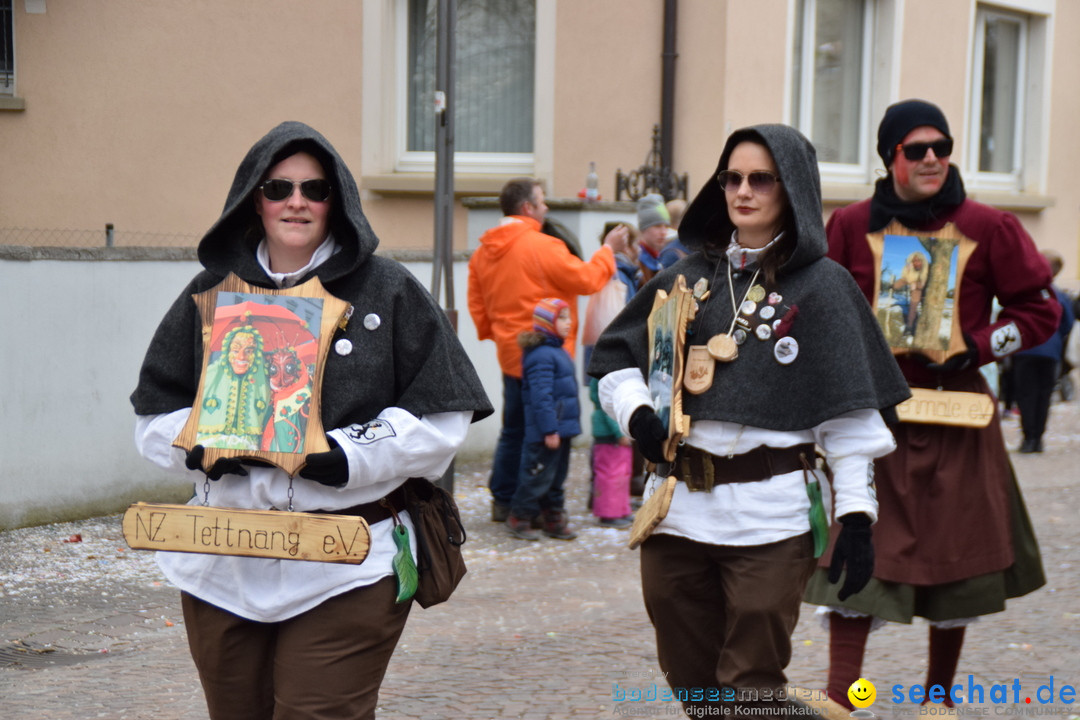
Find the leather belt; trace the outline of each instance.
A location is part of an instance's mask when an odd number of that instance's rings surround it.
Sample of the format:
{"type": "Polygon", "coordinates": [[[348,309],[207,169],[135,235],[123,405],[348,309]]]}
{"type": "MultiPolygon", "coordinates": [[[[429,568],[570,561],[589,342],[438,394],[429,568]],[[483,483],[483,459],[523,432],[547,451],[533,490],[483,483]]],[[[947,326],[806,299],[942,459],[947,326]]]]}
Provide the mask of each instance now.
{"type": "Polygon", "coordinates": [[[785,448],[774,448],[762,446],[743,454],[729,457],[715,455],[688,445],[682,445],[678,450],[675,460],[675,475],[693,491],[711,491],[712,487],[719,484],[761,481],[774,476],[792,472],[803,468],[812,469],[816,463],[815,446],[812,442],[785,448]]]}
{"type": "Polygon", "coordinates": [[[402,512],[406,507],[406,498],[405,489],[402,485],[380,500],[335,510],[315,510],[310,512],[321,514],[328,514],[357,516],[361,517],[370,525],[374,524],[392,517],[391,505],[395,512],[402,512]]]}

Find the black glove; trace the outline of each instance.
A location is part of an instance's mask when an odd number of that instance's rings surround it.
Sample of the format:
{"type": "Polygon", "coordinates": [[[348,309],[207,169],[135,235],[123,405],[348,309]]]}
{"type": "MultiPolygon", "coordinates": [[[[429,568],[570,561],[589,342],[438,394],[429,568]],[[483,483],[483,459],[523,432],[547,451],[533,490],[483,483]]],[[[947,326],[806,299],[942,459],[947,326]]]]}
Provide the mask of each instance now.
{"type": "MultiPolygon", "coordinates": [[[[229,458],[219,458],[210,469],[205,471],[207,478],[214,481],[219,480],[224,474],[233,474],[241,476],[247,476],[248,472],[237,459],[229,458]]],[[[202,470],[203,460],[205,453],[204,445],[196,445],[188,452],[185,462],[186,467],[191,470],[202,470]]]]}
{"type": "Polygon", "coordinates": [[[668,432],[663,423],[651,407],[643,404],[633,412],[629,422],[629,430],[631,435],[636,442],[641,453],[646,459],[653,463],[662,463],[667,462],[662,446],[668,437],[668,432]]]}
{"type": "Polygon", "coordinates": [[[349,479],[349,469],[347,457],[344,451],[332,437],[327,436],[328,443],[332,449],[327,452],[308,454],[305,459],[305,465],[299,472],[300,476],[327,486],[338,488],[345,486],[349,479]]]}
{"type": "Polygon", "coordinates": [[[837,596],[841,601],[863,589],[872,577],[874,566],[874,550],[871,540],[872,534],[870,518],[865,513],[858,512],[847,514],[839,518],[842,526],[834,548],[827,580],[834,585],[838,582],[846,564],[846,575],[844,583],[837,596]]]}
{"type": "Polygon", "coordinates": [[[941,374],[951,374],[959,372],[977,364],[978,358],[978,349],[971,338],[965,332],[963,336],[966,347],[966,351],[950,357],[942,363],[931,362],[925,355],[915,355],[916,359],[923,363],[927,370],[941,374]]]}

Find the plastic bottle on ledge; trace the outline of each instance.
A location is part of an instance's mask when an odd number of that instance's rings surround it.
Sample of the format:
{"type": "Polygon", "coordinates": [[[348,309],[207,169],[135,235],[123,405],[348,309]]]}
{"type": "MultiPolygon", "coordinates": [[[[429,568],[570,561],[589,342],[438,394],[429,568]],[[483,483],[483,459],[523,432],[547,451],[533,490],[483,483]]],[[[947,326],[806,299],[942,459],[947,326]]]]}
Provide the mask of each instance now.
{"type": "Polygon", "coordinates": [[[599,180],[595,167],[595,162],[590,162],[589,167],[589,171],[586,177],[585,197],[586,203],[594,203],[600,200],[598,188],[599,180]]]}

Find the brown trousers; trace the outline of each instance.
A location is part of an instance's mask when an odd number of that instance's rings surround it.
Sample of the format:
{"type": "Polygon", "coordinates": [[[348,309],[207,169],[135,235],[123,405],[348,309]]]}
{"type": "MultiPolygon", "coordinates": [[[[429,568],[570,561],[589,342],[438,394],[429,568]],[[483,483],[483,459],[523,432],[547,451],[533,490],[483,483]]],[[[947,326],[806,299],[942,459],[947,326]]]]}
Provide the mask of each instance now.
{"type": "Polygon", "coordinates": [[[810,533],[763,546],[714,546],[671,535],[655,534],[641,545],[641,578],[646,609],[656,631],[659,664],[675,694],[686,708],[713,705],[765,706],[786,683],[785,669],[792,656],[791,635],[797,622],[804,589],[815,566],[810,533]]]}
{"type": "Polygon", "coordinates": [[[302,614],[285,621],[267,624],[244,619],[183,592],[182,603],[190,650],[201,680],[212,720],[333,720],[374,718],[378,690],[413,603],[395,604],[396,580],[390,576],[374,584],[338,595],[302,614]]]}

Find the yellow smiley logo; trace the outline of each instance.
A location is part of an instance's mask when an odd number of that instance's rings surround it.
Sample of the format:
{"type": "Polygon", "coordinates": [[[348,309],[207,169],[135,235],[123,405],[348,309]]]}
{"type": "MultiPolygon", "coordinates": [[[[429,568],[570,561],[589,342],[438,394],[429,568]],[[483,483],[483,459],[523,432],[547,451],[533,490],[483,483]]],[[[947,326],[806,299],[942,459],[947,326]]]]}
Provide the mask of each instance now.
{"type": "Polygon", "coordinates": [[[866,708],[873,704],[876,698],[876,688],[870,681],[864,678],[860,678],[849,687],[847,695],[851,704],[857,708],[866,708]]]}

